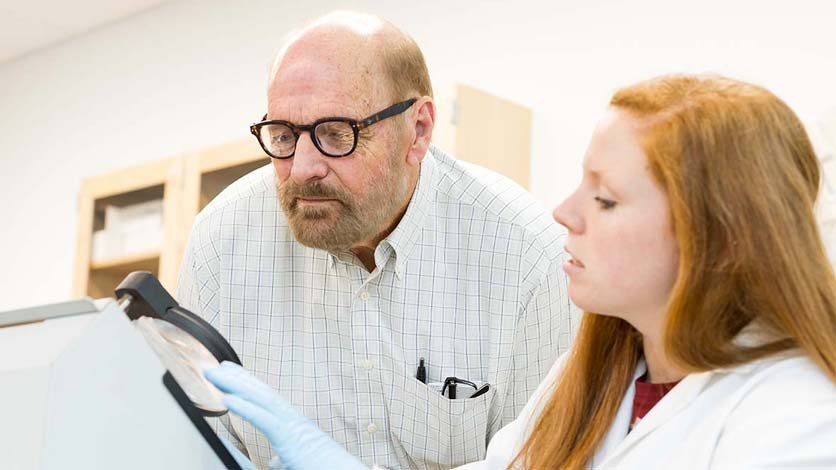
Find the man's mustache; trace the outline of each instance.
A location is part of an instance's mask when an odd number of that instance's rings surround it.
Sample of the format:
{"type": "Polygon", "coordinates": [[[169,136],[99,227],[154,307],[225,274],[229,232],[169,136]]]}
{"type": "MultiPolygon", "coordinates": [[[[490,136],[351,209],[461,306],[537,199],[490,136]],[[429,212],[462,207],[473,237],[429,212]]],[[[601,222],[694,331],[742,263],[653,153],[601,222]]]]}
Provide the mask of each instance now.
{"type": "Polygon", "coordinates": [[[349,199],[343,190],[324,184],[320,181],[316,181],[300,185],[288,180],[281,185],[280,190],[284,195],[286,202],[294,201],[298,198],[306,198],[310,197],[334,199],[345,205],[349,199]]]}

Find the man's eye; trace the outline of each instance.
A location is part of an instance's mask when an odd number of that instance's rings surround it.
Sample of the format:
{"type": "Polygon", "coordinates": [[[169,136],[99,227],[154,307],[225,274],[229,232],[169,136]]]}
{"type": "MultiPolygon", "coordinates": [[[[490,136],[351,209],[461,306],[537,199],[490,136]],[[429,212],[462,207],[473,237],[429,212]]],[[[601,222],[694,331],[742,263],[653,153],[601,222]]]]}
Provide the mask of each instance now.
{"type": "Polygon", "coordinates": [[[616,206],[616,202],[611,200],[606,199],[599,197],[594,197],[595,201],[599,203],[600,207],[604,210],[608,210],[613,208],[616,206]]]}
{"type": "Polygon", "coordinates": [[[271,141],[275,143],[285,143],[291,141],[294,136],[290,133],[283,132],[279,133],[275,133],[270,136],[271,137],[271,141]]]}
{"type": "Polygon", "coordinates": [[[346,141],[352,139],[353,135],[346,132],[332,131],[327,133],[324,137],[332,141],[346,141]]]}

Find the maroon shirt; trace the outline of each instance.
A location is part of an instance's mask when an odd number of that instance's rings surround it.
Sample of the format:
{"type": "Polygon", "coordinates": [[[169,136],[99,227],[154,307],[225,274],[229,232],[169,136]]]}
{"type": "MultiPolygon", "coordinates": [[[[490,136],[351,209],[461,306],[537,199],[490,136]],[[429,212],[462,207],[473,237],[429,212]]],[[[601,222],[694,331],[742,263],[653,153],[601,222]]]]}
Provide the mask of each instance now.
{"type": "Polygon", "coordinates": [[[635,394],[633,404],[632,415],[628,432],[632,430],[645,415],[672,389],[680,382],[662,383],[657,384],[645,382],[647,374],[646,373],[635,381],[635,394]]]}

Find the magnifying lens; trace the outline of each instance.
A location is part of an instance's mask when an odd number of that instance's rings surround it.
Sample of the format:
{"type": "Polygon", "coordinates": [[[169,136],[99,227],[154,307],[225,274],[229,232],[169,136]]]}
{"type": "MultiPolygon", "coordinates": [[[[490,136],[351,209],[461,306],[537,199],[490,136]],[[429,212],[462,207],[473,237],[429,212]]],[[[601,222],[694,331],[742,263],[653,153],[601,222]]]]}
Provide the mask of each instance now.
{"type": "Polygon", "coordinates": [[[151,273],[138,271],[130,274],[120,283],[115,292],[120,306],[143,336],[193,404],[205,416],[222,416],[228,411],[222,402],[222,394],[203,377],[203,369],[217,367],[222,361],[230,361],[241,365],[240,360],[234,350],[218,331],[205,321],[193,313],[179,306],[151,273]]]}

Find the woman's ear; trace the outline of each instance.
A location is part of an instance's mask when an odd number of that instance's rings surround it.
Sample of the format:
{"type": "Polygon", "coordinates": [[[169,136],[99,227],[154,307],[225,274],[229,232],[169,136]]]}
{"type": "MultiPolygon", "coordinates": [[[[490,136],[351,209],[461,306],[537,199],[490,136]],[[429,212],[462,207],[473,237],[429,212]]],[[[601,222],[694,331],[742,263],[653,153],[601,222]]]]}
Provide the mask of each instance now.
{"type": "Polygon", "coordinates": [[[414,109],[414,116],[412,122],[414,122],[414,137],[411,143],[407,157],[407,163],[413,165],[419,165],[423,159],[429,147],[431,141],[435,120],[435,105],[431,97],[423,96],[413,105],[414,109]]]}

